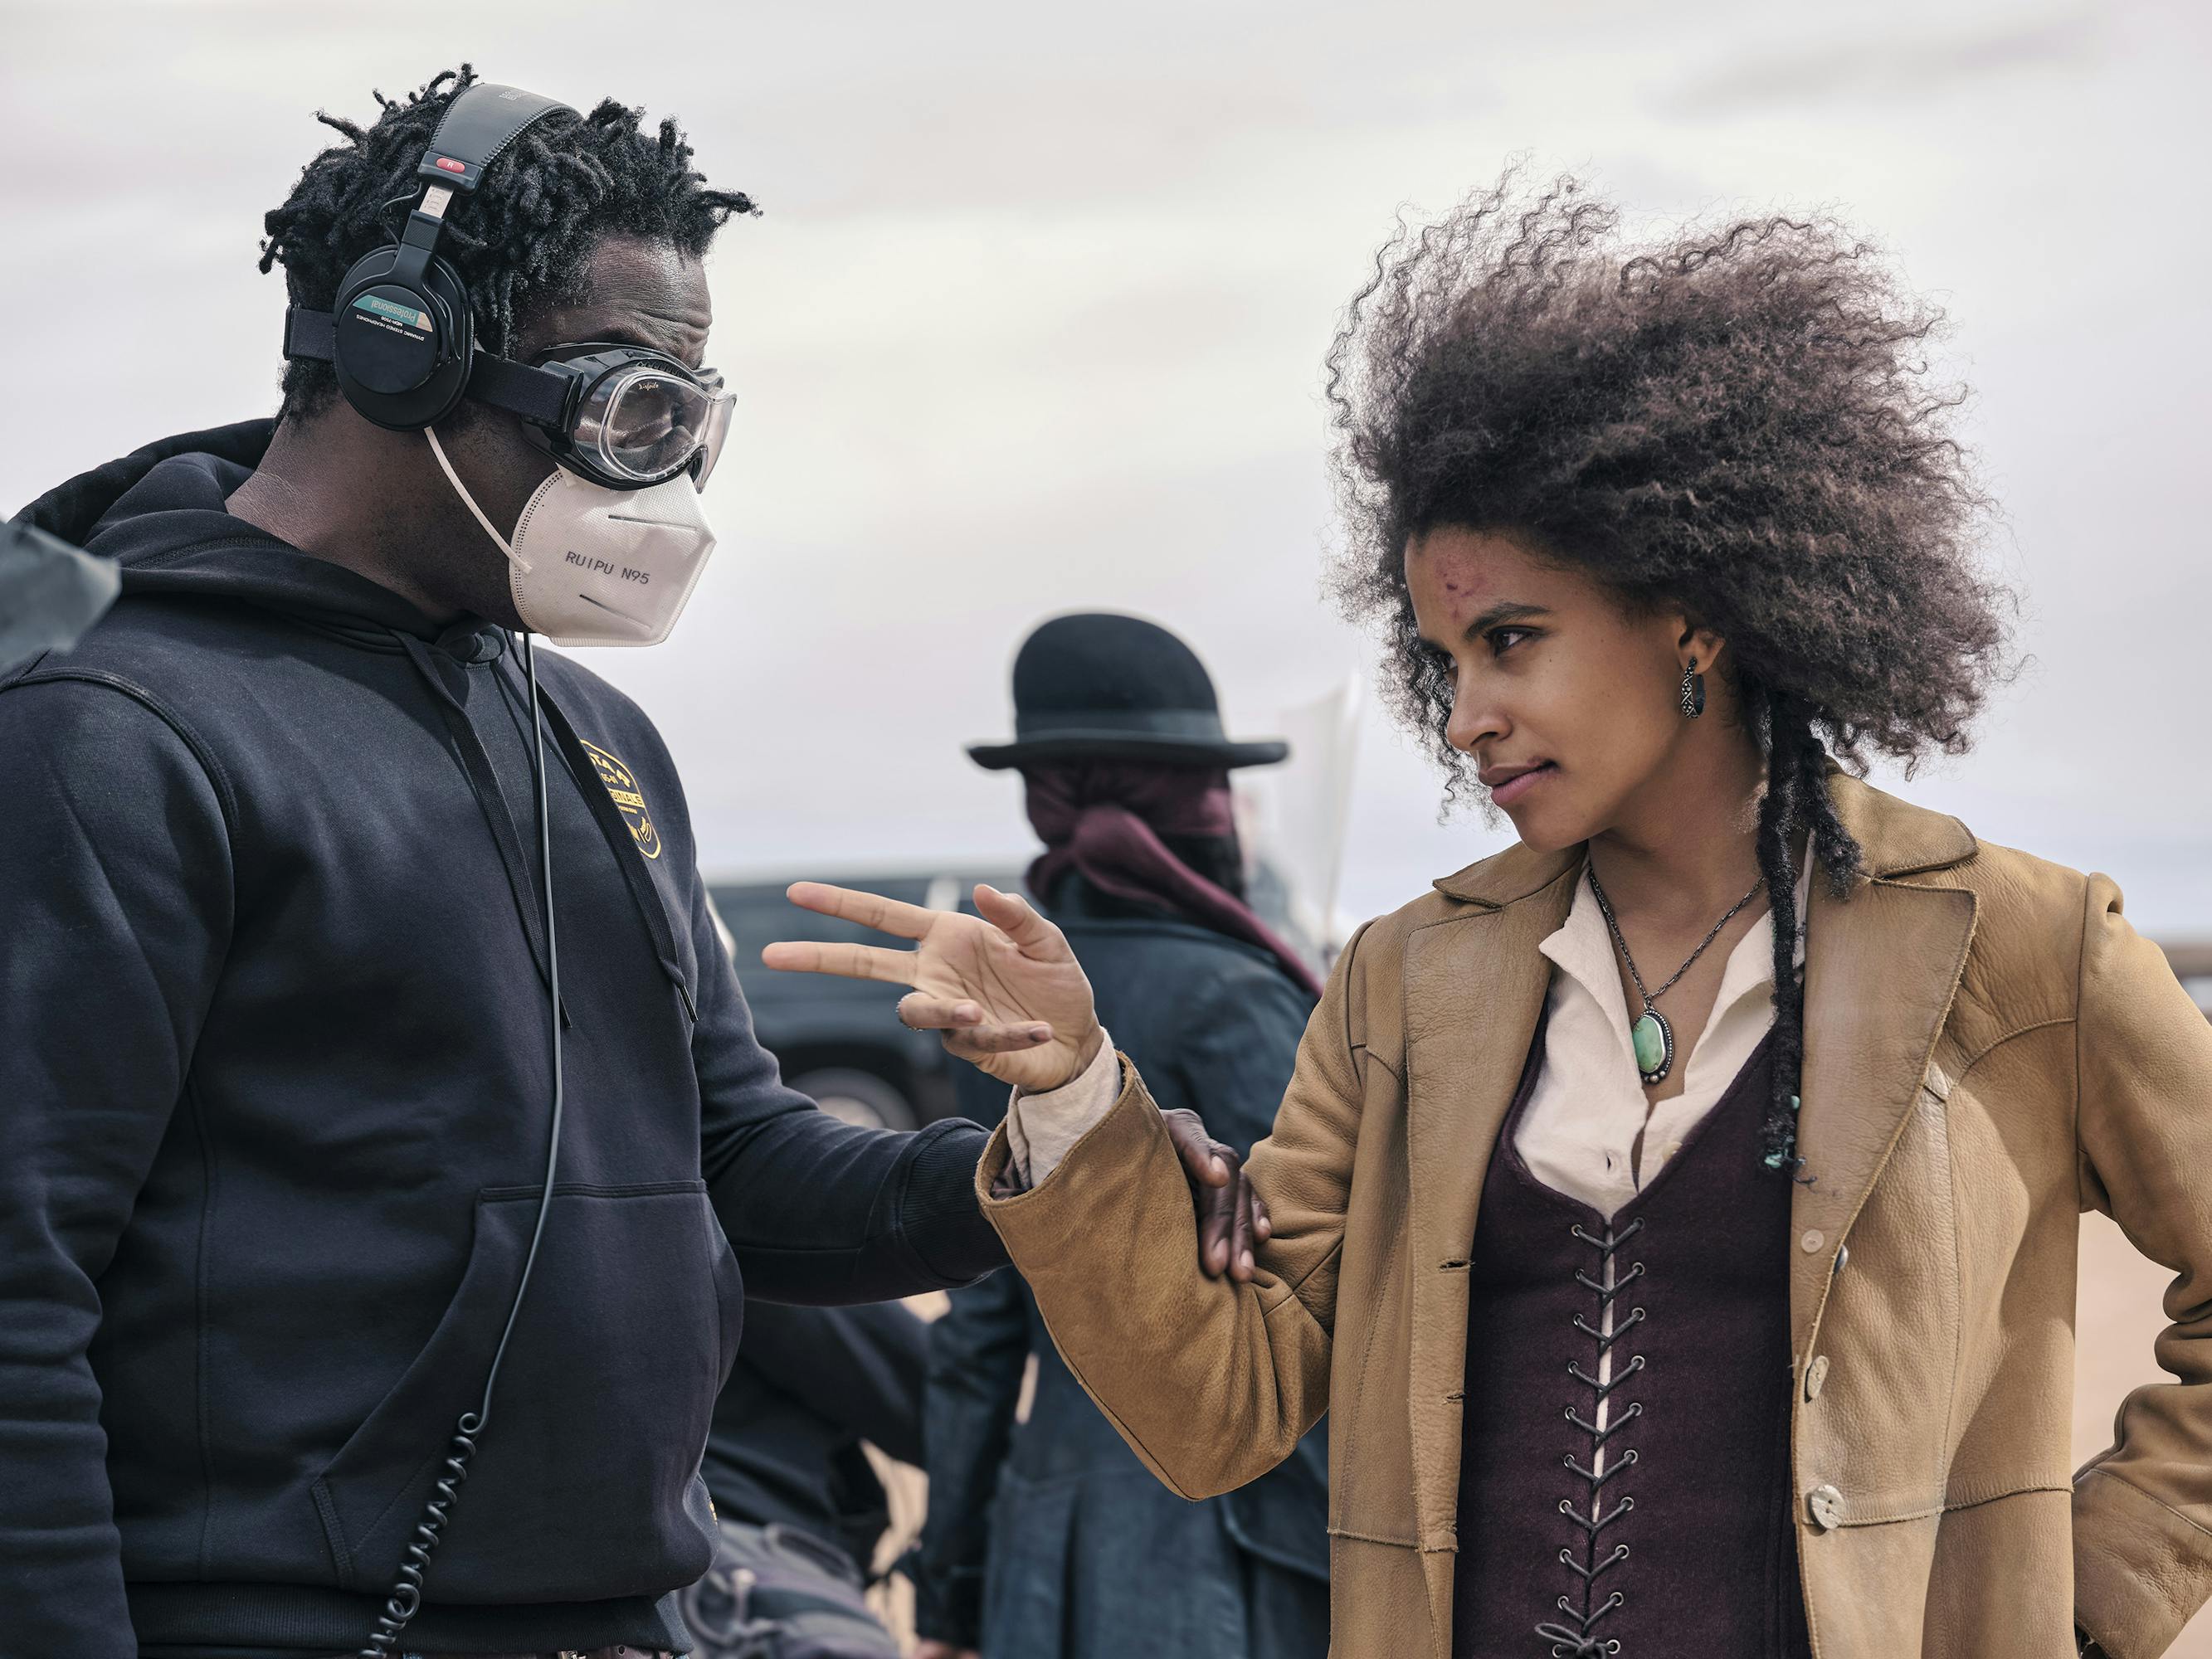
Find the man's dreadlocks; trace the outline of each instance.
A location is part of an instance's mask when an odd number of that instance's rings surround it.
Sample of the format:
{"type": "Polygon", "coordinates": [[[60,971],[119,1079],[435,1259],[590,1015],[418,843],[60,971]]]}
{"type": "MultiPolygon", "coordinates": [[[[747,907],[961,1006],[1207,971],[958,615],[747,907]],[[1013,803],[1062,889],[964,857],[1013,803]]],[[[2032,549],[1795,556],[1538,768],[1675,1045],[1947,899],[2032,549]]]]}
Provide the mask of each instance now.
{"type": "MultiPolygon", "coordinates": [[[[606,100],[583,117],[562,110],[535,122],[486,172],[480,189],[453,204],[441,248],[469,287],[477,342],[492,353],[508,353],[520,328],[537,313],[577,296],[592,248],[615,234],[672,246],[690,258],[701,257],[728,216],[758,211],[744,192],[703,189],[703,176],[691,168],[692,149],[673,119],[663,119],[654,135],[641,130],[641,112],[606,100]]],[[[288,200],[266,215],[260,270],[283,264],[292,304],[321,311],[333,307],[343,274],[363,256],[393,240],[421,189],[415,174],[432,134],[453,98],[478,78],[467,64],[441,74],[404,100],[375,95],[383,112],[368,127],[320,112],[317,118],[349,141],[323,151],[307,166],[288,200]]],[[[308,416],[325,408],[338,389],[329,363],[295,360],[283,372],[283,415],[308,416]]]]}

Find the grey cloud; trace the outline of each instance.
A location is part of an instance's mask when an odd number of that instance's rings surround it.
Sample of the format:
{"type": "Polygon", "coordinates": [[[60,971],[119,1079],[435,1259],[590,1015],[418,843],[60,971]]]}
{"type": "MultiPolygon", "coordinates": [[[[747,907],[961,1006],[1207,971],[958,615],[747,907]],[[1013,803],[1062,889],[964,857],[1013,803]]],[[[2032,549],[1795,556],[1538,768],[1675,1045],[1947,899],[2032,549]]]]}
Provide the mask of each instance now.
{"type": "Polygon", "coordinates": [[[1679,118],[1729,116],[1774,107],[1841,101],[1892,103],[1927,98],[1992,76],[2031,68],[2079,72],[2093,64],[2105,43],[2106,26],[2100,12],[2086,9],[2027,24],[1966,33],[1887,34],[1867,39],[1832,40],[1813,47],[1743,58],[1680,83],[1656,100],[1661,112],[1679,118]]]}

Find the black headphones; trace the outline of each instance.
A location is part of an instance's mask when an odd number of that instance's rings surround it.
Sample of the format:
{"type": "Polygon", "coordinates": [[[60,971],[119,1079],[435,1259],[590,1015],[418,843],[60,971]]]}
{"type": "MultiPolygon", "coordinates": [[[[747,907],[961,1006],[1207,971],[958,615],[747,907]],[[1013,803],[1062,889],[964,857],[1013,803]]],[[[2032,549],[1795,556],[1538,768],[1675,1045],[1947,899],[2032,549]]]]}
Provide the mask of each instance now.
{"type": "Polygon", "coordinates": [[[469,385],[475,343],[468,289],[455,267],[435,252],[454,194],[473,194],[490,165],[532,125],[556,111],[574,112],[563,103],[521,89],[479,82],[455,95],[442,116],[417,170],[425,187],[398,241],[364,256],[344,275],[331,313],[287,312],[286,357],[325,358],[332,362],[343,396],[362,416],[388,430],[416,430],[433,425],[452,412],[469,385]]]}

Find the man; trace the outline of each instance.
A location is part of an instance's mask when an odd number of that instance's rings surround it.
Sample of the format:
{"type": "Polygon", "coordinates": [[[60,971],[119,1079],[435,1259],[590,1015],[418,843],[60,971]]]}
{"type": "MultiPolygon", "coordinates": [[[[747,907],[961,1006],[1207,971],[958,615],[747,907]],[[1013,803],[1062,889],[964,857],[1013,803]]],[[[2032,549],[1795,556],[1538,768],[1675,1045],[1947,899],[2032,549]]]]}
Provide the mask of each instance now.
{"type": "MultiPolygon", "coordinates": [[[[511,629],[570,641],[648,641],[667,632],[714,541],[697,499],[728,416],[719,380],[702,368],[712,315],[700,258],[745,196],[705,188],[678,130],[608,101],[585,115],[463,71],[441,76],[313,161],[266,228],[293,301],[281,418],[166,440],[58,487],[24,517],[120,567],[123,597],[72,654],[38,658],[0,683],[0,744],[11,774],[0,845],[0,1607],[7,1653],[102,1659],[318,1659],[337,1653],[651,1655],[688,1648],[672,1592],[707,1570],[714,1525],[696,1467],[750,1290],[775,1300],[854,1303],[970,1281],[1005,1260],[971,1190],[981,1132],[953,1121],[906,1136],[842,1126],[781,1085],[715,939],[681,791],[665,747],[637,708],[573,661],[519,653],[511,629]]],[[[1194,1131],[1188,1156],[1215,1193],[1235,1192],[1194,1131]]]]}
{"type": "MultiPolygon", "coordinates": [[[[921,1659],[1102,1659],[1128,1653],[1158,1659],[1318,1659],[1328,1645],[1326,1430],[1310,1431],[1292,1457],[1242,1491],[1194,1504],[1169,1492],[1138,1459],[1060,1359],[1027,1287],[1009,1273],[953,1293],[951,1311],[932,1328],[927,1440],[930,1504],[916,1572],[921,1659]],[[1015,1421],[1025,1369],[1034,1360],[1036,1382],[1026,1420],[1015,1421]]],[[[1228,772],[1284,759],[1281,742],[1233,742],[1222,731],[1214,686],[1196,654],[1169,630],[1133,617],[1087,613],[1048,620],[1024,641],[1012,669],[1017,741],[970,749],[981,766],[1020,770],[1030,823],[1045,846],[1027,884],[1088,975],[1104,1024],[1171,1108],[1196,1108],[1241,1156],[1269,1132],[1320,988],[1312,971],[1249,908],[1228,772]]],[[[955,1077],[968,1109],[988,1121],[1005,1114],[1006,1089],[966,1066],[955,1077]]]]}

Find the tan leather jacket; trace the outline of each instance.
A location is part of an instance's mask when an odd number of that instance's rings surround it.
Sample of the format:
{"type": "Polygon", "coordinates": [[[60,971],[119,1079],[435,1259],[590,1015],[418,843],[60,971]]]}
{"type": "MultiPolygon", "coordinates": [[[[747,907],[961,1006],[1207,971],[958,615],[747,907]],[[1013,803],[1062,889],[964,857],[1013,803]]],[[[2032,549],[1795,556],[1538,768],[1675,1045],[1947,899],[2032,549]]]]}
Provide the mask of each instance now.
{"type": "MultiPolygon", "coordinates": [[[[1821,1659],[2067,1659],[2076,1619],[2117,1659],[2153,1659],[2212,1589],[2212,1030],[2121,910],[2113,884],[1977,842],[1963,825],[1838,776],[1837,805],[1865,850],[1867,878],[1841,902],[1816,881],[1809,919],[1801,1148],[1817,1182],[1794,1193],[1790,1297],[1796,1516],[1809,1625],[1821,1659]],[[2119,1413],[2115,1444],[2078,1474],[2069,1471],[2077,1215],[2092,1205],[2112,1215],[2145,1255],[2176,1270],[2157,1359],[2180,1381],[2138,1389],[2119,1413]]],[[[1006,1156],[1002,1130],[979,1170],[979,1190],[1073,1370],[1160,1479],[1192,1498],[1237,1486],[1277,1462],[1325,1409],[1330,1413],[1333,1653],[1345,1659],[1449,1659],[1453,1558],[1459,1458],[1468,1254],[1484,1175],[1549,981],[1537,944],[1565,920],[1581,856],[1513,848],[1437,884],[1437,890],[1366,927],[1344,954],[1310,1028],[1273,1133],[1250,1163],[1276,1227],[1249,1285],[1199,1274],[1191,1205],[1173,1150],[1133,1068],[1116,1106],[1035,1192],[990,1199],[1006,1156]]]]}

